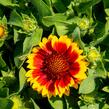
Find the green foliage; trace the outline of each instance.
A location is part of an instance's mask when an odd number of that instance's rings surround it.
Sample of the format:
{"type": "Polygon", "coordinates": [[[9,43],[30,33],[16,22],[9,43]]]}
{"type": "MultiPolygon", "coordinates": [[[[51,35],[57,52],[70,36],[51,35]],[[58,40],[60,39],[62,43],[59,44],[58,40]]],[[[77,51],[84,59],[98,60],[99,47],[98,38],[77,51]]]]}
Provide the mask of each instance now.
{"type": "Polygon", "coordinates": [[[25,76],[26,72],[24,68],[22,66],[19,72],[19,92],[22,90],[24,86],[26,81],[26,77],[25,76]]]}
{"type": "Polygon", "coordinates": [[[56,97],[55,98],[51,98],[49,101],[51,105],[54,109],[58,109],[57,108],[61,109],[65,108],[65,101],[63,99],[56,97]]]}
{"type": "Polygon", "coordinates": [[[90,93],[93,91],[94,91],[95,87],[95,83],[94,78],[93,76],[89,76],[87,79],[83,80],[83,81],[80,86],[79,91],[79,93],[85,94],[89,94],[90,93]]]}

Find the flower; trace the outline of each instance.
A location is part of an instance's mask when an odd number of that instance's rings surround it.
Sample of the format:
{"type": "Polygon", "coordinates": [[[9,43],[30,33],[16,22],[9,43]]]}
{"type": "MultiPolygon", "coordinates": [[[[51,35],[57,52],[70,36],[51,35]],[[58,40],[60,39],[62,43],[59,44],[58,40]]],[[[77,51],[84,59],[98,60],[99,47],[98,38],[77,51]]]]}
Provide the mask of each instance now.
{"type": "Polygon", "coordinates": [[[37,27],[37,23],[35,19],[31,17],[34,17],[32,16],[29,17],[28,15],[22,14],[23,20],[23,30],[29,33],[33,32],[37,27]]]}
{"type": "Polygon", "coordinates": [[[76,89],[78,85],[81,81],[82,80],[86,78],[86,74],[85,73],[87,69],[87,63],[84,58],[86,57],[81,55],[83,51],[78,48],[77,43],[71,41],[71,39],[66,36],[60,36],[59,40],[56,36],[52,35],[51,34],[48,38],[48,39],[44,37],[42,40],[43,41],[39,43],[39,47],[34,47],[31,54],[29,54],[27,62],[28,64],[27,68],[29,68],[28,72],[26,74],[27,80],[32,86],[32,88],[42,94],[42,96],[47,96],[49,99],[52,95],[53,96],[59,95],[61,98],[63,94],[68,95],[69,95],[70,89],[70,87],[75,87],[76,89]]]}
{"type": "Polygon", "coordinates": [[[89,50],[88,57],[91,62],[94,62],[100,59],[100,53],[95,49],[97,48],[91,47],[89,50]]]}
{"type": "Polygon", "coordinates": [[[23,103],[20,97],[16,95],[13,96],[9,98],[13,101],[13,104],[12,109],[19,109],[23,107],[23,103]]]}
{"type": "Polygon", "coordinates": [[[5,39],[7,36],[8,35],[8,31],[6,30],[8,30],[7,25],[7,20],[5,16],[1,19],[0,20],[0,39],[5,39]]]}
{"type": "Polygon", "coordinates": [[[89,28],[89,23],[90,23],[88,19],[86,18],[82,18],[79,23],[79,27],[83,30],[85,30],[89,28]]]}
{"type": "Polygon", "coordinates": [[[0,24],[0,38],[5,38],[3,37],[7,36],[7,27],[5,27],[5,25],[0,24]]]}

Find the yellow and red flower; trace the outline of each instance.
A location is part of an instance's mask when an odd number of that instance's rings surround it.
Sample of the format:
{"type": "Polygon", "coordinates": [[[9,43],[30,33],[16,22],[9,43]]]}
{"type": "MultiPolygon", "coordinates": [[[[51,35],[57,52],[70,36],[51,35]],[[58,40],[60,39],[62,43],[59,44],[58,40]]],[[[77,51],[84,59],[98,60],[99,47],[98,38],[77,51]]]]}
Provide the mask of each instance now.
{"type": "Polygon", "coordinates": [[[85,73],[87,69],[87,63],[84,58],[86,57],[81,55],[83,51],[78,48],[77,43],[71,41],[71,39],[66,36],[60,36],[59,40],[56,36],[52,35],[51,35],[47,38],[49,39],[43,37],[42,42],[39,43],[39,47],[34,47],[31,54],[28,56],[28,60],[27,61],[29,70],[26,74],[27,80],[32,86],[32,88],[42,94],[42,96],[47,96],[49,99],[52,95],[53,96],[59,95],[61,97],[63,94],[68,95],[69,95],[70,89],[70,87],[74,87],[77,88],[79,83],[84,79],[86,78],[86,74],[85,73]]]}

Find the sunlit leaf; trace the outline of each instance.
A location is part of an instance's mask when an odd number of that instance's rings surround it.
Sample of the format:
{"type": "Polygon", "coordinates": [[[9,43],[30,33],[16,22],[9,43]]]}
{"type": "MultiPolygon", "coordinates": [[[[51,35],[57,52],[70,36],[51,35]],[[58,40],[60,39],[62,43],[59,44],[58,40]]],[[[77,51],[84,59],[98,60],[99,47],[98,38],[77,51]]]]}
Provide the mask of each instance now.
{"type": "Polygon", "coordinates": [[[37,28],[30,37],[26,37],[23,43],[23,52],[24,54],[29,52],[33,46],[34,46],[38,45],[41,39],[43,30],[41,28],[37,28]],[[31,43],[30,44],[30,42],[31,42],[31,43]]]}
{"type": "Polygon", "coordinates": [[[24,86],[26,81],[26,77],[25,76],[26,72],[24,68],[22,66],[19,72],[19,86],[20,84],[19,89],[19,93],[23,88],[24,86]]]}
{"type": "Polygon", "coordinates": [[[104,86],[102,90],[109,93],[109,86],[105,86],[105,88],[104,86]]]}
{"type": "Polygon", "coordinates": [[[34,108],[35,109],[41,109],[39,107],[31,97],[31,101],[33,102],[34,108]]]}
{"type": "Polygon", "coordinates": [[[12,0],[0,0],[0,4],[4,6],[12,6],[10,7],[16,6],[20,6],[18,4],[12,3],[12,0]]]}
{"type": "Polygon", "coordinates": [[[22,18],[16,10],[13,10],[11,13],[9,22],[7,22],[11,25],[18,26],[19,27],[23,27],[23,25],[22,18]]]}
{"type": "Polygon", "coordinates": [[[86,94],[88,94],[94,91],[95,87],[95,83],[94,78],[93,76],[90,76],[84,80],[83,81],[80,85],[79,89],[79,93],[86,94]]]}
{"type": "Polygon", "coordinates": [[[67,19],[67,16],[66,16],[62,14],[55,14],[52,16],[46,16],[42,18],[42,23],[46,26],[48,27],[56,24],[57,23],[65,23],[67,19]]]}
{"type": "Polygon", "coordinates": [[[54,98],[49,99],[49,102],[54,109],[59,109],[57,108],[62,109],[63,109],[65,105],[65,101],[63,101],[63,99],[56,97],[52,97],[54,98]]]}

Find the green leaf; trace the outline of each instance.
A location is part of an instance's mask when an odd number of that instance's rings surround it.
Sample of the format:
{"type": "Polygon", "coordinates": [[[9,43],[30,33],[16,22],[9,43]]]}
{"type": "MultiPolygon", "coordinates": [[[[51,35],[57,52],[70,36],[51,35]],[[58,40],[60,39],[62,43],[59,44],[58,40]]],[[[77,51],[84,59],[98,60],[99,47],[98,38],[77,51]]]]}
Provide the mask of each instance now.
{"type": "Polygon", "coordinates": [[[104,6],[104,8],[109,8],[109,0],[103,0],[104,6]]]}
{"type": "Polygon", "coordinates": [[[19,42],[19,37],[18,39],[19,35],[16,29],[14,29],[14,42],[15,44],[18,40],[19,42]]]}
{"type": "Polygon", "coordinates": [[[66,100],[67,108],[68,109],[78,109],[77,96],[77,94],[76,93],[72,91],[73,89],[71,90],[71,94],[68,96],[64,96],[65,100],[66,100]]]}
{"type": "Polygon", "coordinates": [[[9,22],[7,22],[11,25],[18,26],[19,27],[23,27],[22,17],[18,14],[16,10],[13,10],[11,13],[9,22]]]}
{"type": "Polygon", "coordinates": [[[102,90],[109,93],[109,86],[105,86],[105,88],[104,86],[102,90]]]}
{"type": "Polygon", "coordinates": [[[12,0],[0,0],[0,4],[4,6],[9,6],[13,7],[16,6],[20,6],[17,4],[12,3],[12,0]]]}
{"type": "Polygon", "coordinates": [[[78,41],[80,37],[80,31],[79,26],[78,28],[77,26],[73,32],[72,37],[74,41],[78,41]]]}
{"type": "Polygon", "coordinates": [[[5,66],[6,68],[6,64],[2,57],[1,53],[0,55],[0,69],[4,68],[5,66]]]}
{"type": "Polygon", "coordinates": [[[94,78],[93,76],[90,76],[88,77],[84,80],[83,81],[80,85],[79,89],[79,93],[86,94],[88,94],[94,91],[95,87],[95,83],[94,78]]]}
{"type": "Polygon", "coordinates": [[[44,16],[48,16],[52,15],[52,12],[49,6],[42,0],[31,0],[31,1],[34,6],[38,11],[40,17],[42,18],[44,16]]]}
{"type": "Polygon", "coordinates": [[[88,109],[87,105],[83,105],[85,106],[81,106],[80,109],[88,109]]]}
{"type": "Polygon", "coordinates": [[[0,47],[2,47],[4,43],[4,39],[0,39],[0,47]]]}
{"type": "Polygon", "coordinates": [[[85,12],[86,11],[93,6],[99,3],[101,0],[89,0],[89,1],[81,3],[80,4],[78,8],[79,12],[85,12]]]}
{"type": "Polygon", "coordinates": [[[70,35],[73,33],[74,29],[76,26],[75,24],[63,23],[57,23],[55,24],[56,30],[59,36],[63,35],[67,35],[65,34],[70,35]]]}
{"type": "Polygon", "coordinates": [[[101,108],[104,109],[108,109],[109,107],[109,105],[105,103],[103,107],[101,108]]]}
{"type": "Polygon", "coordinates": [[[83,50],[85,45],[81,39],[80,35],[80,31],[79,27],[76,27],[72,33],[72,37],[74,41],[78,43],[79,47],[80,46],[83,50]]]}
{"type": "Polygon", "coordinates": [[[106,23],[105,26],[105,33],[108,34],[109,34],[109,18],[108,18],[106,23]]]}
{"type": "Polygon", "coordinates": [[[20,84],[19,89],[19,93],[23,88],[24,86],[26,81],[26,77],[25,76],[26,72],[24,68],[22,66],[19,72],[19,86],[20,84]]]}
{"type": "Polygon", "coordinates": [[[106,8],[105,11],[106,14],[109,18],[109,8],[106,8]]]}
{"type": "Polygon", "coordinates": [[[49,102],[54,109],[63,109],[65,105],[64,100],[62,98],[54,97],[50,99],[49,98],[49,102]]]}
{"type": "Polygon", "coordinates": [[[6,83],[4,81],[0,81],[0,88],[2,88],[6,83]]]}
{"type": "Polygon", "coordinates": [[[88,109],[99,109],[99,104],[90,104],[92,105],[88,105],[88,109]]]}
{"type": "Polygon", "coordinates": [[[35,109],[41,109],[39,107],[31,97],[31,101],[33,102],[34,108],[35,109]]]}
{"type": "Polygon", "coordinates": [[[3,16],[2,20],[3,24],[7,25],[7,20],[6,16],[3,16]]]}
{"type": "Polygon", "coordinates": [[[29,53],[32,47],[36,45],[38,45],[39,41],[40,42],[42,35],[43,30],[41,28],[37,28],[30,37],[26,37],[23,43],[23,53],[26,54],[24,53],[29,53]],[[30,42],[31,42],[31,43],[30,44],[30,42]]]}
{"type": "Polygon", "coordinates": [[[61,0],[52,0],[53,5],[56,9],[58,12],[62,13],[66,11],[67,9],[63,3],[63,1],[61,0]]]}
{"type": "Polygon", "coordinates": [[[42,0],[45,1],[48,6],[51,7],[51,0],[42,0]]]}
{"type": "Polygon", "coordinates": [[[3,88],[0,88],[0,97],[5,97],[9,96],[9,88],[5,88],[7,87],[3,88]]]}
{"type": "Polygon", "coordinates": [[[0,98],[0,109],[12,109],[13,102],[11,100],[4,98],[0,98]]]}
{"type": "Polygon", "coordinates": [[[66,23],[67,18],[68,17],[62,14],[55,14],[52,16],[46,16],[42,18],[42,23],[46,26],[48,27],[56,24],[57,23],[66,23]]]}

